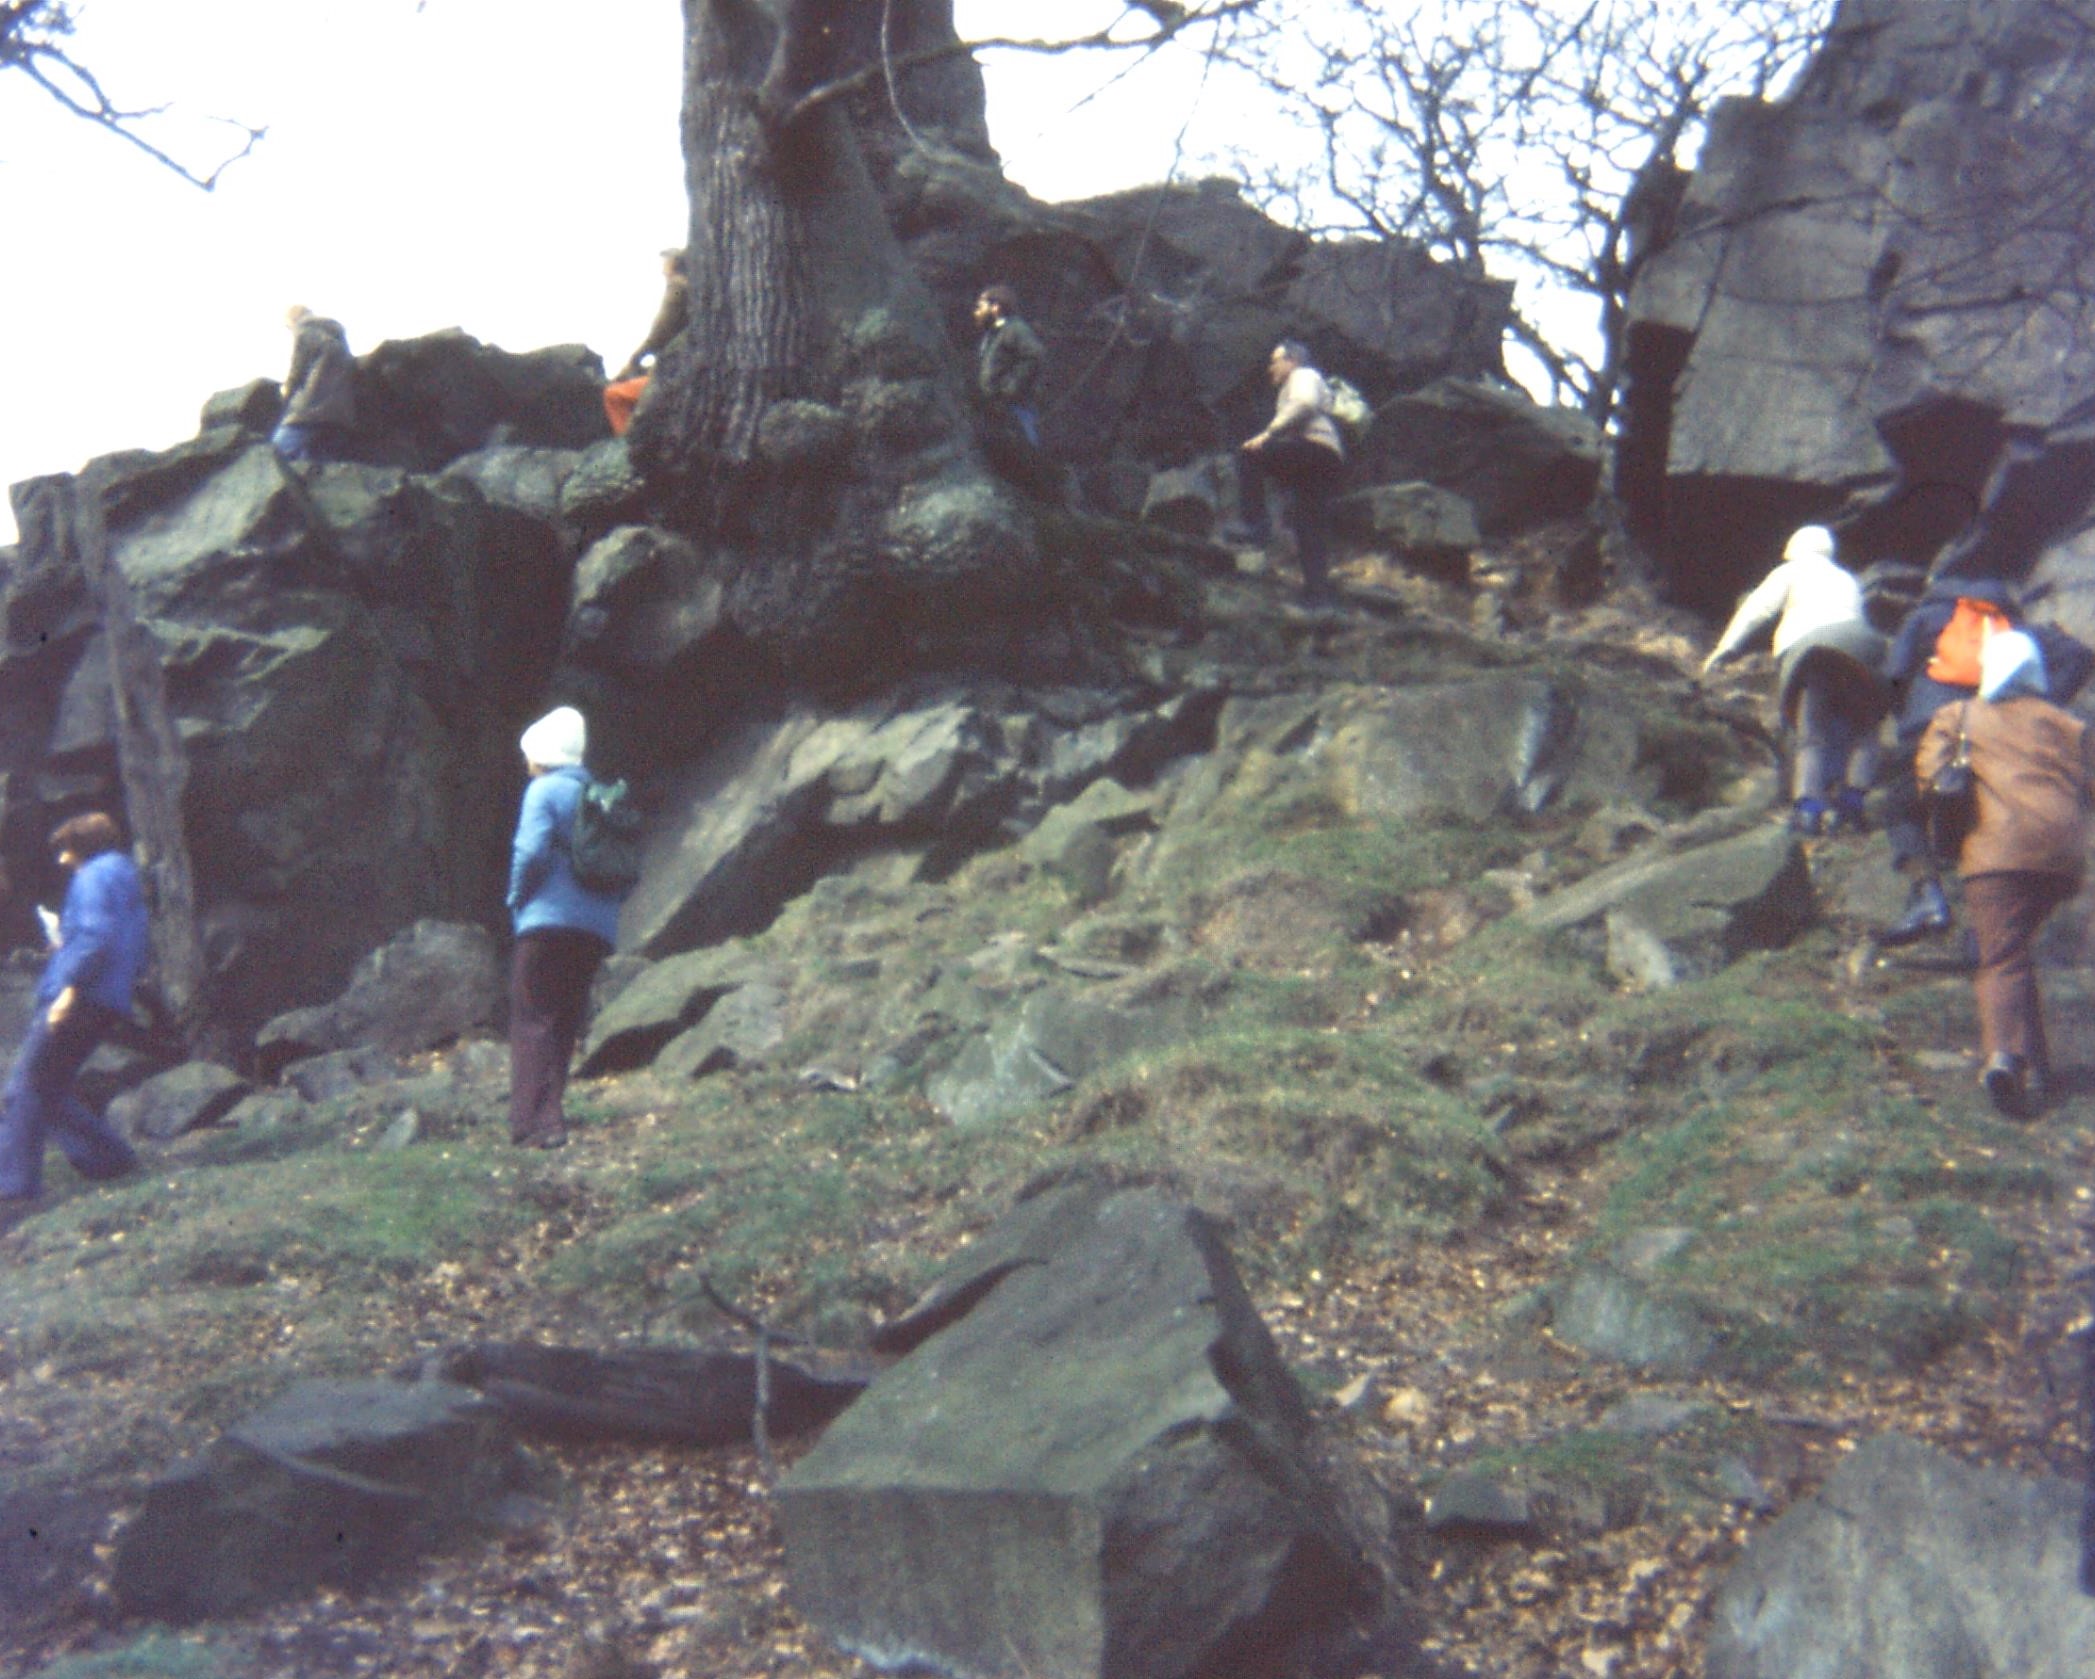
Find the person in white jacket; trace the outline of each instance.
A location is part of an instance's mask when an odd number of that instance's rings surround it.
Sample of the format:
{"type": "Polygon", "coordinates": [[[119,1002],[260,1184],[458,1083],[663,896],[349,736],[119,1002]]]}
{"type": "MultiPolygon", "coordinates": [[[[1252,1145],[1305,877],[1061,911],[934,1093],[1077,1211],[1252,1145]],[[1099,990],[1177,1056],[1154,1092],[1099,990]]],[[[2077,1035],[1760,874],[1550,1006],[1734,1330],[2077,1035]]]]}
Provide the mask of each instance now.
{"type": "Polygon", "coordinates": [[[1772,651],[1779,665],[1778,709],[1794,743],[1792,829],[1806,835],[1864,827],[1864,793],[1873,778],[1877,727],[1888,707],[1889,692],[1881,674],[1886,642],[1867,622],[1860,582],[1836,561],[1834,533],[1822,526],[1804,526],[1789,536],[1781,562],[1741,602],[1701,668],[1707,674],[1773,623],[1772,651]]]}

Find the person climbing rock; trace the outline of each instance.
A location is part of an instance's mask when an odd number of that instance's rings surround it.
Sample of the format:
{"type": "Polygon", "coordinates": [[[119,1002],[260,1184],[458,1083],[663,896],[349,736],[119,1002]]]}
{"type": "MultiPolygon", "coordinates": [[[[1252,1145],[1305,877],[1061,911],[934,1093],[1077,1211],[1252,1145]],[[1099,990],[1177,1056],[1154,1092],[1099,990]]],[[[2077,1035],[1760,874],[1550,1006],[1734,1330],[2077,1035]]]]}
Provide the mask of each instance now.
{"type": "Polygon", "coordinates": [[[279,456],[288,461],[324,462],[343,459],[356,423],[355,364],[344,329],[337,321],[316,315],[304,305],[293,305],[286,314],[286,324],[294,335],[292,363],[282,386],[283,410],[271,441],[279,456]]]}
{"type": "Polygon", "coordinates": [[[1941,707],[1923,735],[1913,769],[1921,787],[1965,745],[1976,793],[1974,819],[1956,860],[1980,957],[1974,983],[1984,1058],[1980,1081],[1997,1109],[2020,1117],[2041,1107],[2050,1065],[2033,956],[2034,941],[2046,918],[2076,892],[2084,871],[2090,803],[2095,801],[2095,731],[2049,700],[2043,659],[2030,635],[2010,629],[1986,637],[1976,695],[1941,707]]]}
{"type": "Polygon", "coordinates": [[[1865,827],[1865,791],[1875,773],[1875,732],[1888,707],[1888,693],[1880,672],[1886,644],[1865,620],[1862,591],[1856,578],[1836,561],[1834,533],[1822,526],[1805,526],[1791,533],[1779,564],[1740,603],[1701,667],[1705,676],[1773,623],[1772,651],[1778,662],[1777,704],[1782,723],[1794,742],[1791,828],[1804,836],[1865,827]]]}
{"type": "Polygon", "coordinates": [[[572,860],[573,834],[589,777],[583,766],[587,745],[586,719],[572,707],[559,707],[531,725],[519,740],[529,776],[514,837],[508,899],[515,935],[511,980],[509,1131],[513,1144],[552,1149],[567,1143],[564,1094],[572,1054],[582,1026],[592,981],[616,941],[620,899],[610,893],[592,890],[577,880],[572,860]]]}
{"type": "Polygon", "coordinates": [[[1043,451],[1034,394],[1045,359],[1045,347],[1035,330],[1017,313],[1018,295],[1010,285],[992,284],[979,292],[971,315],[980,332],[976,355],[976,385],[983,425],[984,450],[992,469],[1023,492],[1049,500],[1061,499],[1060,481],[1043,451]]]}
{"type": "Polygon", "coordinates": [[[70,876],[54,946],[38,984],[30,1025],[0,1098],[0,1211],[22,1212],[35,1204],[42,1191],[42,1166],[46,1142],[55,1139],[74,1168],[91,1181],[117,1178],[136,1168],[137,1154],[117,1132],[73,1093],[73,1082],[84,1064],[129,1010],[148,958],[150,931],[138,867],[122,848],[116,822],[104,813],[90,812],[61,823],[49,837],[55,863],[70,876]]]}
{"type": "Polygon", "coordinates": [[[607,418],[614,436],[623,436],[630,426],[657,356],[685,329],[689,318],[689,291],[687,257],[681,248],[662,252],[664,290],[656,315],[643,341],[605,389],[603,399],[607,418]]]}
{"type": "Polygon", "coordinates": [[[1302,603],[1320,607],[1334,601],[1328,573],[1331,508],[1347,459],[1342,435],[1330,412],[1331,391],[1301,342],[1290,339],[1277,344],[1269,356],[1268,375],[1277,392],[1274,417],[1265,428],[1243,442],[1237,455],[1239,522],[1223,533],[1224,540],[1264,546],[1274,534],[1267,493],[1269,484],[1281,490],[1302,576],[1302,603]]]}

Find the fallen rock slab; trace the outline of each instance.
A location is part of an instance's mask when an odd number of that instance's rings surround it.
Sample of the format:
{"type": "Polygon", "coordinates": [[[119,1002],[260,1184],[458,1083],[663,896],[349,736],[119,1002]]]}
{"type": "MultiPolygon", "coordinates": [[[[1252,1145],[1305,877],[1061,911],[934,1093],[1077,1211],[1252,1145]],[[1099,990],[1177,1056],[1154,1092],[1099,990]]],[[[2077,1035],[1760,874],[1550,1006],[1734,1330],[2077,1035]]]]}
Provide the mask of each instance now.
{"type": "Polygon", "coordinates": [[[845,1647],[887,1670],[915,1662],[955,1676],[1054,1674],[1060,1679],[1185,1679],[1214,1672],[1284,1672],[1287,1651],[1372,1598],[1370,1565],[1320,1470],[1314,1425],[1208,1218],[1154,1192],[1082,1184],[1027,1202],[985,1238],[913,1317],[920,1344],[873,1384],[778,1487],[790,1588],[802,1612],[845,1647]]]}
{"type": "Polygon", "coordinates": [[[499,1501],[521,1481],[522,1463],[502,1409],[467,1388],[445,1382],[304,1381],[152,1485],[140,1512],[118,1541],[112,1588],[126,1611],[180,1622],[229,1615],[325,1586],[359,1591],[490,1520],[499,1501]]]}
{"type": "Polygon", "coordinates": [[[345,991],[332,1002],[279,1015],[265,1025],[256,1040],[263,1066],[273,1072],[294,1061],[331,1051],[372,1046],[400,1056],[429,1049],[494,1023],[501,998],[501,976],[492,940],[484,928],[422,919],[386,943],[357,966],[345,991]]]}
{"type": "Polygon", "coordinates": [[[1816,1675],[1897,1675],[1899,1679],[2082,1679],[2095,1669],[2095,1600],[2078,1592],[2080,1492],[2062,1479],[2035,1480],[1965,1461],[1893,1434],[1869,1441],[1840,1465],[1819,1494],[1795,1506],[1755,1539],[1717,1592],[1707,1657],[1708,1679],[1802,1679],[1816,1675]]]}
{"type": "Polygon", "coordinates": [[[230,1069],[207,1062],[188,1062],[157,1076],[114,1099],[108,1107],[108,1120],[119,1130],[134,1135],[164,1141],[221,1120],[253,1089],[249,1081],[230,1069]]]}

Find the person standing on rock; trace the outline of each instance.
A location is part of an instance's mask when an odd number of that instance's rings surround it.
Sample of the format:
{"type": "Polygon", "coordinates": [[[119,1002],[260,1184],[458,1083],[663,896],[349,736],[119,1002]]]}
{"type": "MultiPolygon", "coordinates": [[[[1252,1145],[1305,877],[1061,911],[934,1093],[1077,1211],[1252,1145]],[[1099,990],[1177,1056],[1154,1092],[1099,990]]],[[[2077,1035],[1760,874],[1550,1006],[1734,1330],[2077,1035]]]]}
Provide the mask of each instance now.
{"type": "Polygon", "coordinates": [[[2040,1107],[2050,1068],[2033,956],[2034,941],[2047,916],[2073,896],[2084,873],[2091,803],[2095,803],[2095,731],[2049,700],[2043,657],[2029,634],[2005,630],[1986,638],[1976,697],[1944,706],[1928,725],[1914,763],[1916,786],[1923,786],[1965,746],[1975,789],[1975,816],[1957,859],[1979,958],[1974,985],[1984,1058],[1980,1082],[1998,1110],[2023,1117],[2040,1107]]]}
{"type": "Polygon", "coordinates": [[[562,706],[531,724],[519,741],[530,779],[523,797],[513,845],[508,901],[515,933],[510,1000],[511,1097],[509,1111],[510,1138],[517,1145],[550,1149],[565,1145],[564,1090],[595,974],[616,942],[619,898],[582,885],[572,864],[573,835],[589,777],[583,766],[587,744],[586,721],[578,710],[562,706]]]}
{"type": "Polygon", "coordinates": [[[977,346],[977,393],[983,419],[985,452],[994,471],[1023,491],[1053,500],[1059,488],[1042,452],[1038,416],[1033,399],[1046,352],[1039,335],[1017,312],[1018,295],[1010,285],[992,284],[979,292],[971,315],[980,333],[977,346]]]}
{"type": "Polygon", "coordinates": [[[1881,673],[1886,643],[1867,623],[1859,580],[1835,560],[1835,536],[1823,526],[1804,526],[1789,536],[1781,562],[1743,599],[1701,667],[1705,675],[1773,623],[1773,652],[1779,664],[1778,711],[1794,742],[1792,830],[1805,836],[1865,827],[1865,792],[1875,772],[1876,730],[1888,707],[1888,693],[1881,673]]]}
{"type": "Polygon", "coordinates": [[[1277,344],[1269,356],[1268,373],[1277,393],[1273,421],[1241,444],[1237,459],[1240,520],[1224,538],[1264,546],[1273,534],[1267,494],[1268,483],[1282,490],[1302,576],[1302,604],[1319,608],[1334,602],[1328,574],[1331,510],[1346,461],[1344,439],[1330,412],[1332,392],[1301,342],[1290,339],[1277,344]]]}
{"type": "Polygon", "coordinates": [[[117,1178],[136,1168],[137,1156],[126,1140],[73,1093],[73,1083],[82,1066],[131,1008],[135,989],[149,956],[149,926],[139,869],[121,846],[118,826],[108,815],[95,811],[68,819],[49,836],[54,860],[70,877],[54,947],[37,988],[31,1024],[0,1097],[0,1207],[27,1208],[41,1195],[44,1146],[53,1137],[80,1175],[96,1181],[117,1178]]]}
{"type": "Polygon", "coordinates": [[[356,423],[355,366],[344,329],[337,321],[318,316],[303,305],[293,305],[285,319],[295,338],[291,367],[282,386],[283,410],[271,442],[284,460],[317,462],[346,459],[346,443],[356,423]]]}
{"type": "Polygon", "coordinates": [[[689,290],[687,256],[681,248],[662,252],[664,289],[657,313],[641,344],[605,389],[603,398],[606,415],[614,436],[626,435],[639,402],[649,382],[651,366],[659,355],[689,324],[689,290]]]}

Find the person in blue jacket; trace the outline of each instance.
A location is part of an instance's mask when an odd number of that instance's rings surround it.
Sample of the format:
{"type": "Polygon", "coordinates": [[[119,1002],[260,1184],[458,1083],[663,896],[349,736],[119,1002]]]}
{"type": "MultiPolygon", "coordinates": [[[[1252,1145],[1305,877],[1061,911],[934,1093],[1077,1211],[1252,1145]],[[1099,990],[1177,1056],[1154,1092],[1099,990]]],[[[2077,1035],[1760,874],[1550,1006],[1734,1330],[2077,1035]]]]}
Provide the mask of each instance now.
{"type": "Polygon", "coordinates": [[[132,1005],[133,993],[149,955],[149,927],[139,870],[120,843],[118,826],[107,814],[92,812],[69,819],[49,836],[55,862],[71,876],[58,926],[57,943],[40,980],[31,1024],[0,1097],[0,1203],[31,1203],[40,1195],[46,1138],[53,1138],[84,1178],[113,1179],[136,1168],[136,1152],[112,1127],[74,1094],[72,1086],[81,1067],[132,1005]]]}
{"type": "Polygon", "coordinates": [[[586,719],[572,707],[560,707],[531,725],[519,740],[531,779],[524,793],[514,841],[507,901],[516,935],[511,977],[510,1049],[511,1061],[510,1138],[521,1147],[558,1148],[567,1142],[564,1093],[572,1053],[582,1025],[592,981],[616,941],[619,899],[587,889],[576,880],[569,856],[577,810],[590,778],[582,767],[587,745],[586,719]]]}

